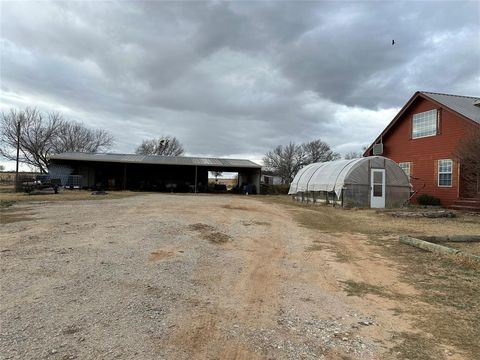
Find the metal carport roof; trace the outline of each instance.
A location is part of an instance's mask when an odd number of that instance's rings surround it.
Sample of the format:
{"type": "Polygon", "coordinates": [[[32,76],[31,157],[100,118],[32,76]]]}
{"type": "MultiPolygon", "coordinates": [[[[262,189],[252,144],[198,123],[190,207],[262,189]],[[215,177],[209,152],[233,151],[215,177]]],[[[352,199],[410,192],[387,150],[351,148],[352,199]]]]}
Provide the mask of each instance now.
{"type": "Polygon", "coordinates": [[[213,158],[195,157],[173,156],[146,155],[126,154],[97,153],[70,152],[66,153],[58,154],[50,156],[50,160],[78,161],[99,162],[145,164],[171,165],[190,166],[199,166],[221,168],[245,168],[260,169],[261,166],[249,160],[237,159],[213,158]]]}

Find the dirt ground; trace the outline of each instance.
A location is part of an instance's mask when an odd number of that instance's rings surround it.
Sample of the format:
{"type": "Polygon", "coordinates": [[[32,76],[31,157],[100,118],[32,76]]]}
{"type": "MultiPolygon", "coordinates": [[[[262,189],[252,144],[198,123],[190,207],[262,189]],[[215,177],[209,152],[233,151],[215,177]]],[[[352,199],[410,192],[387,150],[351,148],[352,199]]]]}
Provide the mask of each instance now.
{"type": "Polygon", "coordinates": [[[476,265],[459,263],[451,259],[442,259],[398,244],[398,233],[480,234],[480,218],[403,220],[370,211],[349,211],[329,208],[311,209],[291,205],[286,197],[223,196],[151,194],[99,201],[20,202],[2,211],[2,217],[12,219],[1,224],[0,239],[1,272],[0,359],[407,359],[474,359],[478,352],[479,295],[478,269],[476,265]],[[441,289],[452,287],[453,298],[446,298],[441,289]],[[460,305],[455,293],[463,299],[460,305]]]}

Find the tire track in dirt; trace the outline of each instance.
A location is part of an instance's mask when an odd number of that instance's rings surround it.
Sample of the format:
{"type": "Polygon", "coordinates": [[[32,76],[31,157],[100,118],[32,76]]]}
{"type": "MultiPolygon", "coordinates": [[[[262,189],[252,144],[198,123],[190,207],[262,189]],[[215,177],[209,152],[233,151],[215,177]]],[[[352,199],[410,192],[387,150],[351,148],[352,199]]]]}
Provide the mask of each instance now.
{"type": "MultiPolygon", "coordinates": [[[[213,296],[210,300],[211,304],[197,308],[190,315],[186,316],[188,320],[178,325],[177,330],[173,338],[174,343],[182,348],[183,352],[196,358],[228,359],[232,360],[255,359],[264,359],[263,355],[255,353],[249,349],[249,345],[228,336],[229,329],[234,325],[253,329],[272,326],[278,307],[279,280],[281,276],[281,261],[285,254],[285,244],[281,236],[282,225],[274,223],[269,229],[268,234],[253,236],[233,236],[233,242],[227,245],[226,251],[235,256],[241,265],[241,270],[229,267],[222,269],[222,277],[220,283],[211,284],[217,289],[211,292],[221,296],[213,296]]],[[[235,227],[241,229],[246,227],[244,219],[248,210],[248,217],[261,216],[257,208],[245,207],[244,202],[234,199],[231,203],[222,207],[222,211],[209,214],[210,221],[217,220],[224,228],[235,227]]],[[[213,264],[207,262],[202,266],[201,270],[197,276],[204,281],[209,279],[212,273],[213,264]]],[[[259,227],[270,223],[266,221],[262,222],[257,222],[259,227]]],[[[249,221],[248,226],[252,226],[249,221]]]]}

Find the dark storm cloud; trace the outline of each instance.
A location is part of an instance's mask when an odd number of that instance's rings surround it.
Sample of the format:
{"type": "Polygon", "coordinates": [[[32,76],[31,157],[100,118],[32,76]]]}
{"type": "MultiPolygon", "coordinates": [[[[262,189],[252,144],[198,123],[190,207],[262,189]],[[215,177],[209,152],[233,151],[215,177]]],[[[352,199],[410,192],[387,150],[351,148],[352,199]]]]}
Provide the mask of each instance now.
{"type": "MultiPolygon", "coordinates": [[[[409,3],[373,3],[356,4],[341,11],[336,9],[321,13],[318,26],[302,36],[292,47],[289,55],[281,54],[279,62],[286,74],[296,82],[307,86],[319,93],[323,97],[328,98],[335,102],[374,108],[378,106],[398,106],[413,89],[424,86],[435,89],[442,83],[440,79],[444,74],[448,77],[463,73],[471,73],[480,58],[478,38],[479,34],[479,14],[473,10],[474,4],[446,3],[440,4],[411,2],[409,3]],[[464,65],[457,69],[450,69],[451,64],[457,62],[460,56],[467,55],[464,65]],[[449,36],[448,42],[436,43],[437,37],[449,36]],[[424,70],[432,70],[434,74],[422,75],[424,70]],[[396,40],[395,46],[390,45],[392,39],[396,40]]],[[[452,91],[448,85],[437,90],[452,91]]]]}
{"type": "Polygon", "coordinates": [[[356,150],[371,141],[396,112],[416,90],[478,95],[480,75],[479,3],[475,2],[163,2],[1,2],[1,109],[31,105],[46,110],[60,110],[68,117],[110,129],[118,139],[115,151],[131,152],[143,138],[165,133],[179,137],[190,154],[261,157],[269,148],[291,140],[299,142],[321,137],[342,152],[356,150]]]}

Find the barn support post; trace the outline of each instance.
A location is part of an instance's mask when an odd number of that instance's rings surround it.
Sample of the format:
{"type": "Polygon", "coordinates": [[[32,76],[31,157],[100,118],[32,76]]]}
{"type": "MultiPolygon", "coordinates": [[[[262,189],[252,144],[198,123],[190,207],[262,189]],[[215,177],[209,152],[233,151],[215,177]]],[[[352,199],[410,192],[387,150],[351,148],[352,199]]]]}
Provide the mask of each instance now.
{"type": "Polygon", "coordinates": [[[124,192],[126,190],[127,182],[127,164],[124,164],[123,179],[123,188],[124,192]]]}
{"type": "Polygon", "coordinates": [[[194,192],[196,195],[197,191],[197,175],[198,177],[197,170],[197,166],[195,166],[195,181],[194,192]]]}
{"type": "Polygon", "coordinates": [[[259,171],[254,172],[254,177],[253,182],[256,188],[256,194],[260,194],[261,175],[261,170],[257,170],[259,171]]]}

